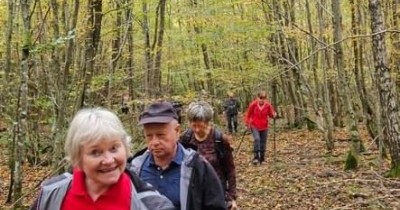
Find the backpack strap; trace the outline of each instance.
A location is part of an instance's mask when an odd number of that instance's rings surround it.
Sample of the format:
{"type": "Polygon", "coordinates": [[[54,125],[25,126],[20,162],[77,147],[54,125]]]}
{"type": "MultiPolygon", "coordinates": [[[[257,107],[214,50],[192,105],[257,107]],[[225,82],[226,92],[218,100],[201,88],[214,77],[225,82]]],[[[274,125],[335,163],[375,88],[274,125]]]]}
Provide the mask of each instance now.
{"type": "MultiPolygon", "coordinates": [[[[214,131],[214,146],[217,154],[218,162],[219,160],[221,166],[225,169],[225,149],[223,141],[223,134],[219,129],[215,128],[214,131]]],[[[197,151],[197,147],[189,142],[191,141],[193,134],[193,130],[191,129],[187,129],[181,136],[179,140],[180,143],[186,148],[190,148],[196,151],[197,151]]],[[[227,173],[224,169],[224,176],[227,177],[227,173]]]]}
{"type": "Polygon", "coordinates": [[[225,162],[220,160],[223,159],[224,159],[225,153],[225,149],[223,143],[223,133],[217,129],[215,127],[214,132],[214,138],[215,148],[217,152],[218,158],[221,162],[221,163],[225,162]]]}
{"type": "Polygon", "coordinates": [[[192,129],[188,129],[184,131],[183,135],[181,135],[180,142],[180,143],[185,144],[189,144],[191,139],[193,135],[193,131],[192,129]]]}
{"type": "Polygon", "coordinates": [[[189,149],[189,148],[194,150],[197,151],[197,149],[198,149],[196,145],[190,143],[191,139],[193,135],[193,130],[189,128],[190,129],[185,130],[183,134],[180,136],[179,141],[182,145],[184,148],[189,149]]]}
{"type": "Polygon", "coordinates": [[[216,127],[214,130],[214,144],[217,155],[218,160],[220,165],[222,168],[222,172],[225,180],[223,184],[222,182],[222,185],[225,191],[227,189],[228,171],[226,166],[225,155],[225,148],[223,140],[223,133],[219,130],[216,127]]]}

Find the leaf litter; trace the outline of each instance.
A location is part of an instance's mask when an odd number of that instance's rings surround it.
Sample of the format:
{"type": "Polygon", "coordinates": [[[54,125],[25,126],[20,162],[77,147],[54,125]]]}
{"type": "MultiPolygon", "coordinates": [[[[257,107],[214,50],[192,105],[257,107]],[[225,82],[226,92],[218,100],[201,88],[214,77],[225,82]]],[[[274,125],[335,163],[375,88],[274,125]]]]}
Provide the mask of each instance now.
{"type": "MultiPolygon", "coordinates": [[[[234,156],[237,172],[237,185],[238,197],[237,202],[241,210],[294,209],[304,210],[317,209],[400,209],[400,181],[396,179],[390,179],[383,176],[390,166],[389,160],[379,161],[379,151],[369,138],[365,131],[361,131],[363,142],[367,149],[366,155],[361,156],[359,169],[352,171],[344,171],[343,167],[346,154],[351,144],[345,130],[336,130],[334,134],[335,148],[332,153],[327,153],[321,132],[303,129],[279,131],[275,134],[270,132],[268,142],[266,160],[262,165],[257,166],[251,165],[252,151],[252,139],[250,135],[245,136],[240,149],[238,149],[240,138],[238,135],[233,143],[234,153],[240,152],[234,156]],[[276,146],[276,151],[274,151],[274,138],[276,146]]],[[[23,202],[27,208],[32,203],[38,191],[37,186],[45,177],[52,168],[46,167],[29,167],[26,163],[23,168],[24,172],[23,191],[24,197],[23,202]]],[[[11,204],[5,204],[8,192],[10,175],[8,167],[8,159],[6,153],[7,148],[2,146],[0,156],[0,209],[8,209],[11,204]]]]}

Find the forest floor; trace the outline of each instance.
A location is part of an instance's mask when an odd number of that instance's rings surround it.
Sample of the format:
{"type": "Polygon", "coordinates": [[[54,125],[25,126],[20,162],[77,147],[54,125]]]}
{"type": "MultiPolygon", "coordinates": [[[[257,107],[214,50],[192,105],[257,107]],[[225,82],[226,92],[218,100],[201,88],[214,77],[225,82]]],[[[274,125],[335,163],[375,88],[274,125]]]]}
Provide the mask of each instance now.
{"type": "MultiPolygon", "coordinates": [[[[368,209],[400,209],[400,180],[385,178],[384,175],[390,165],[388,160],[379,161],[379,152],[376,147],[363,131],[362,138],[367,151],[361,158],[359,169],[352,171],[343,171],[346,154],[351,143],[344,130],[336,130],[334,134],[335,142],[335,150],[330,154],[326,153],[325,144],[321,134],[317,131],[302,130],[282,130],[276,133],[270,132],[269,136],[267,160],[262,165],[254,166],[251,163],[252,140],[250,135],[244,136],[242,145],[238,149],[242,136],[236,135],[234,142],[234,153],[237,170],[238,196],[237,202],[241,210],[248,210],[257,209],[261,210],[274,209],[368,209]],[[274,139],[276,147],[274,151],[274,139]]],[[[32,167],[24,166],[24,181],[23,186],[24,196],[23,202],[28,207],[37,192],[37,186],[51,169],[44,167],[32,167]]],[[[7,165],[6,146],[0,143],[0,209],[9,209],[5,202],[8,192],[9,178],[9,170],[7,165]]]]}

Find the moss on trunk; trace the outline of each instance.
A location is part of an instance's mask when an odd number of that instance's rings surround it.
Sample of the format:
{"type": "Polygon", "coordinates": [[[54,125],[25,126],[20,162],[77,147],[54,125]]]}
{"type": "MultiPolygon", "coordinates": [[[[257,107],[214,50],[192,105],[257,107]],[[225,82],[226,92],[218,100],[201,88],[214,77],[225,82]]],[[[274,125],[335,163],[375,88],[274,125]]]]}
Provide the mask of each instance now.
{"type": "Polygon", "coordinates": [[[347,155],[347,157],[345,163],[344,169],[346,170],[350,170],[357,169],[358,165],[358,161],[356,157],[353,153],[353,151],[349,151],[347,155]]]}
{"type": "Polygon", "coordinates": [[[396,165],[398,166],[393,167],[386,173],[386,177],[400,177],[400,165],[396,165]]]}

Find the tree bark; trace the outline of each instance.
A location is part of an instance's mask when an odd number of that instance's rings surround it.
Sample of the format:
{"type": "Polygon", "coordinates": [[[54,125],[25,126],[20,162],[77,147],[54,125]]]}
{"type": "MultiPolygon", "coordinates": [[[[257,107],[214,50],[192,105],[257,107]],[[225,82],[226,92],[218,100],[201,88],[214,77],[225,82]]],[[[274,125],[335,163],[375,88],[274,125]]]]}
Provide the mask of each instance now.
{"type": "Polygon", "coordinates": [[[146,67],[144,77],[144,83],[146,95],[153,97],[157,97],[161,95],[161,70],[162,52],[164,36],[165,28],[165,20],[166,4],[166,0],[159,0],[156,12],[155,24],[153,37],[153,41],[151,45],[149,28],[148,21],[148,9],[147,2],[143,0],[142,10],[143,8],[143,18],[142,29],[144,34],[145,40],[145,53],[146,67]]]}
{"type": "Polygon", "coordinates": [[[380,33],[385,30],[385,27],[383,21],[381,6],[381,0],[369,0],[369,5],[371,20],[371,29],[373,34],[372,39],[372,46],[376,77],[377,79],[381,107],[382,121],[384,129],[384,135],[389,147],[391,159],[392,175],[395,176],[400,176],[400,116],[397,96],[396,87],[391,77],[387,57],[387,53],[385,41],[385,33],[380,33]]]}
{"type": "Polygon", "coordinates": [[[29,70],[30,55],[31,43],[31,33],[30,10],[29,11],[30,5],[28,0],[21,0],[20,2],[22,19],[23,21],[23,32],[24,38],[21,55],[20,72],[20,92],[18,116],[17,132],[17,136],[14,153],[15,153],[15,160],[13,172],[14,176],[13,199],[15,208],[18,208],[22,206],[22,199],[19,198],[22,196],[22,185],[23,175],[22,166],[25,152],[23,146],[27,140],[27,134],[28,102],[28,82],[29,78],[28,74],[29,70]]]}
{"type": "MultiPolygon", "coordinates": [[[[203,60],[205,66],[206,72],[206,85],[203,82],[201,90],[202,89],[204,89],[207,85],[207,91],[213,95],[215,94],[215,93],[211,71],[212,68],[210,58],[209,51],[207,45],[203,40],[200,44],[203,60]]],[[[195,22],[193,24],[193,28],[195,32],[197,35],[201,35],[202,31],[202,27],[201,23],[195,22]]],[[[197,11],[199,8],[197,0],[190,0],[192,8],[197,11]]],[[[215,64],[218,61],[214,61],[215,64]]],[[[193,18],[196,19],[196,17],[193,18]]]]}
{"type": "MultiPolygon", "coordinates": [[[[371,105],[368,100],[368,95],[366,91],[364,74],[363,71],[363,59],[362,50],[363,48],[362,43],[359,42],[359,39],[354,39],[352,40],[354,59],[354,67],[353,72],[354,70],[355,79],[357,90],[361,103],[363,114],[366,120],[366,124],[369,131],[370,137],[375,140],[378,146],[379,146],[377,137],[377,133],[375,120],[375,114],[373,109],[371,105]]],[[[356,7],[356,3],[354,0],[350,0],[352,27],[352,33],[356,36],[360,34],[361,19],[359,9],[359,7],[356,7]]]]}
{"type": "Polygon", "coordinates": [[[115,24],[114,33],[114,37],[112,40],[112,48],[110,65],[109,69],[109,73],[105,86],[106,91],[107,89],[107,93],[106,97],[107,99],[106,103],[108,107],[111,107],[112,103],[113,94],[112,93],[113,80],[115,72],[116,69],[118,65],[118,61],[121,57],[122,51],[123,46],[126,39],[129,25],[126,30],[125,37],[122,37],[123,35],[121,28],[122,28],[122,17],[121,4],[120,0],[114,0],[115,9],[116,11],[115,24]]]}
{"type": "Polygon", "coordinates": [[[153,69],[152,71],[153,65],[152,56],[151,56],[150,35],[149,20],[148,13],[148,9],[147,0],[143,0],[142,3],[142,11],[143,13],[142,24],[141,24],[144,37],[144,47],[145,49],[144,54],[146,65],[144,72],[144,84],[145,94],[148,96],[152,96],[152,87],[151,78],[154,78],[154,75],[152,75],[153,69]]]}
{"type": "MultiPolygon", "coordinates": [[[[323,82],[322,86],[324,91],[322,91],[323,102],[322,109],[323,107],[322,113],[324,124],[324,139],[326,143],[327,150],[330,152],[334,149],[333,134],[333,126],[332,105],[330,100],[332,93],[329,88],[330,80],[329,82],[328,73],[331,68],[332,68],[330,62],[330,54],[326,48],[321,55],[321,67],[323,70],[323,82]]],[[[326,1],[322,0],[316,4],[317,7],[319,38],[322,42],[326,43],[327,41],[325,35],[324,37],[326,25],[324,13],[324,9],[326,5],[326,1]]]]}
{"type": "Polygon", "coordinates": [[[159,5],[157,11],[157,22],[159,22],[159,29],[154,32],[157,33],[157,37],[158,38],[153,41],[156,42],[156,51],[155,49],[156,54],[154,60],[154,69],[153,67],[154,75],[154,79],[153,77],[155,92],[155,96],[159,96],[158,97],[162,95],[161,86],[161,82],[162,78],[161,75],[162,53],[164,37],[165,27],[165,22],[166,4],[166,0],[159,0],[159,5]]]}
{"type": "MultiPolygon", "coordinates": [[[[125,69],[128,76],[127,83],[129,95],[132,99],[137,97],[134,93],[134,79],[133,81],[134,73],[134,48],[133,43],[134,45],[133,32],[133,19],[134,19],[132,10],[133,9],[129,6],[125,8],[125,19],[127,23],[127,41],[128,57],[126,63],[125,69]]],[[[132,0],[126,0],[124,1],[126,5],[131,5],[132,4],[132,0]]]]}
{"type": "Polygon", "coordinates": [[[349,88],[348,80],[346,75],[344,63],[344,55],[341,42],[339,42],[343,39],[342,34],[342,18],[340,4],[341,0],[332,0],[332,5],[333,19],[332,17],[334,31],[335,53],[336,53],[335,60],[340,88],[339,89],[340,98],[342,99],[344,108],[346,111],[348,118],[348,125],[350,132],[352,143],[352,154],[357,157],[360,152],[360,139],[356,121],[354,111],[350,97],[348,88],[349,88]]]}
{"type": "MultiPolygon", "coordinates": [[[[313,75],[314,86],[316,94],[315,94],[317,99],[320,98],[321,98],[321,86],[319,82],[319,78],[317,70],[318,66],[318,54],[314,55],[310,57],[310,68],[312,69],[313,75]]],[[[310,7],[309,0],[305,0],[306,11],[307,17],[307,22],[309,33],[311,34],[315,33],[313,31],[312,16],[310,11],[310,7]]],[[[316,41],[313,39],[315,38],[310,37],[311,52],[314,52],[316,49],[316,41]]]]}
{"type": "Polygon", "coordinates": [[[87,20],[86,27],[85,52],[84,60],[85,66],[84,64],[83,74],[84,80],[79,103],[77,108],[79,109],[87,105],[91,104],[90,95],[90,85],[94,71],[95,64],[95,60],[98,46],[100,39],[101,28],[102,16],[102,0],[88,0],[87,5],[87,20]]]}
{"type": "MultiPolygon", "coordinates": [[[[15,9],[15,5],[14,0],[8,0],[8,17],[7,22],[6,41],[5,39],[6,45],[6,51],[5,62],[6,60],[4,71],[5,69],[5,75],[4,79],[3,84],[9,84],[4,92],[0,94],[1,95],[0,100],[3,101],[11,101],[9,100],[12,96],[12,83],[10,80],[11,64],[12,57],[11,56],[11,48],[12,38],[14,23],[15,9]]],[[[13,138],[12,143],[8,145],[9,151],[9,159],[10,179],[9,190],[6,202],[9,203],[12,201],[12,196],[14,184],[14,176],[15,150],[16,143],[15,142],[15,138],[13,138]]],[[[11,113],[11,107],[3,107],[3,105],[0,109],[1,113],[1,118],[4,119],[6,114],[11,113]]]]}

